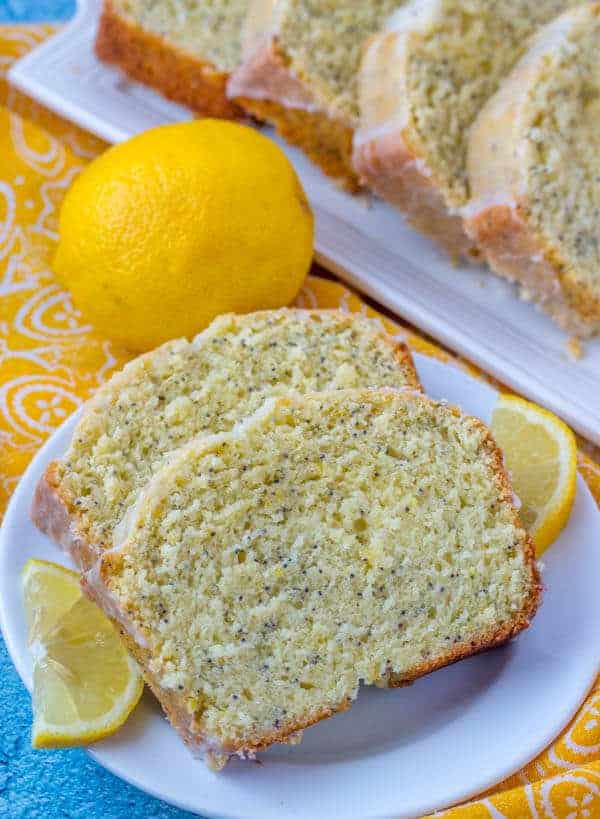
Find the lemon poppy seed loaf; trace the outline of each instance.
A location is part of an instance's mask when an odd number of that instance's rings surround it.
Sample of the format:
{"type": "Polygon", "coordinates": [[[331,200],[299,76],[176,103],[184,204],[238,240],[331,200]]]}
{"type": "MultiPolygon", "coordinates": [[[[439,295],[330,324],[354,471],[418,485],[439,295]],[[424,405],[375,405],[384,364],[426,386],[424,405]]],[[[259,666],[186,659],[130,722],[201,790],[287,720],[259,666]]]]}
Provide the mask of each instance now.
{"type": "Polygon", "coordinates": [[[299,391],[367,386],[409,387],[418,390],[418,380],[407,348],[391,339],[376,321],[338,311],[286,309],[220,317],[193,341],[173,341],[132,361],[103,386],[85,408],[65,457],[49,466],[35,493],[32,515],[37,525],[70,552],[78,565],[85,567],[102,549],[113,545],[115,530],[142,487],[170,453],[189,442],[196,435],[224,432],[258,408],[267,395],[299,391]]]}
{"type": "Polygon", "coordinates": [[[174,3],[169,0],[105,0],[96,41],[96,53],[102,60],[116,65],[133,79],[153,87],[172,100],[188,106],[198,113],[217,117],[236,118],[244,114],[241,109],[227,99],[225,92],[227,77],[239,62],[241,51],[241,30],[249,0],[188,0],[174,3]]]}
{"type": "Polygon", "coordinates": [[[476,120],[471,136],[468,167],[473,199],[466,210],[467,229],[483,249],[491,268],[519,284],[525,297],[537,301],[562,327],[585,337],[600,332],[600,50],[600,5],[596,3],[567,12],[540,32],[530,50],[476,120]]]}
{"type": "Polygon", "coordinates": [[[232,75],[228,85],[228,94],[248,112],[275,125],[285,139],[302,148],[321,169],[353,191],[359,187],[352,163],[352,134],[359,120],[356,80],[363,44],[368,36],[379,30],[388,15],[402,4],[402,0],[371,0],[361,3],[339,0],[320,2],[306,0],[251,0],[246,22],[242,62],[232,75]]]}
{"type": "Polygon", "coordinates": [[[518,517],[500,452],[482,423],[413,392],[384,389],[343,391],[268,399],[255,415],[223,435],[191,442],[145,487],[130,515],[122,547],[107,553],[85,577],[86,590],[126,631],[126,639],[172,723],[191,747],[219,755],[253,753],[351,705],[362,682],[399,684],[506,640],[527,626],[536,609],[540,592],[532,545],[518,517]]]}
{"type": "Polygon", "coordinates": [[[541,26],[569,7],[582,3],[570,0],[413,0],[390,17],[385,31],[372,38],[365,52],[359,77],[359,97],[361,108],[361,124],[355,137],[354,159],[359,176],[376,192],[402,211],[416,228],[436,239],[454,257],[476,255],[476,247],[464,230],[460,210],[470,197],[466,163],[469,130],[477,114],[527,48],[528,38],[541,26]]]}

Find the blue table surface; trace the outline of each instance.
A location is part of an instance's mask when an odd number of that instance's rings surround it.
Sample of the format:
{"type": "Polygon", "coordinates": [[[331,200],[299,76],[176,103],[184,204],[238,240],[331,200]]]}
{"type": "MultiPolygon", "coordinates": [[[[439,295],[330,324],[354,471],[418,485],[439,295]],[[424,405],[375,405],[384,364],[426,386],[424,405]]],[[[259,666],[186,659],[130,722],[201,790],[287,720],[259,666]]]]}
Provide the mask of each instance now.
{"type": "MultiPolygon", "coordinates": [[[[150,797],[115,777],[96,764],[83,750],[33,751],[30,746],[31,704],[29,696],[11,662],[3,642],[0,637],[0,816],[9,819],[128,819],[188,819],[191,815],[150,797]]],[[[75,12],[75,0],[0,0],[0,23],[23,22],[50,22],[66,20],[75,12]]]]}
{"type": "Polygon", "coordinates": [[[76,0],[0,0],[0,23],[25,22],[55,22],[67,20],[75,13],[76,0]]]}

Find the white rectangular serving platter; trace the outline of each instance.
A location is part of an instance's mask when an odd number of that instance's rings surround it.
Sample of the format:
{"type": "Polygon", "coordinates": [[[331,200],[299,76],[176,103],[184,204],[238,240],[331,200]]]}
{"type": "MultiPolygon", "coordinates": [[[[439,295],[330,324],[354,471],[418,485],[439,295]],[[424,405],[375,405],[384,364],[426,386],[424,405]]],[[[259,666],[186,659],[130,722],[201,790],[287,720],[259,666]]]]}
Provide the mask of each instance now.
{"type": "MultiPolygon", "coordinates": [[[[352,197],[335,188],[302,154],[277,140],[295,165],[316,214],[316,255],[320,262],[350,284],[521,393],[555,411],[584,436],[600,445],[600,338],[584,344],[584,358],[573,362],[567,354],[567,336],[532,305],[519,300],[515,288],[478,267],[454,267],[433,245],[410,228],[397,213],[381,202],[352,197]]],[[[112,143],[159,124],[191,118],[190,112],[167,101],[149,89],[125,80],[119,72],[102,64],[94,56],[93,45],[100,3],[96,0],[79,0],[78,13],[70,25],[13,65],[8,78],[18,88],[52,110],[112,143]]]]}

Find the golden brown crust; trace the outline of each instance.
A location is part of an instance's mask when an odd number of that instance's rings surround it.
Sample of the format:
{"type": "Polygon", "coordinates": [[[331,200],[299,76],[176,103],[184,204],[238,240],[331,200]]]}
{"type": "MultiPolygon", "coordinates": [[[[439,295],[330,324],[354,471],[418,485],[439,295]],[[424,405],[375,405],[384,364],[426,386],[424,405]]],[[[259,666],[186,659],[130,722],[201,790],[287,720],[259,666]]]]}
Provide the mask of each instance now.
{"type": "Polygon", "coordinates": [[[170,99],[188,107],[198,114],[221,118],[236,119],[243,118],[243,111],[233,102],[227,99],[225,90],[228,74],[219,71],[212,65],[175,48],[159,37],[136,26],[117,13],[110,1],[106,0],[100,19],[95,48],[97,56],[103,61],[116,65],[133,79],[154,88],[170,99]]]}
{"type": "Polygon", "coordinates": [[[546,311],[565,329],[586,337],[600,331],[600,296],[564,271],[564,265],[556,256],[548,252],[528,224],[526,217],[526,208],[518,205],[496,204],[473,211],[466,221],[467,230],[482,249],[491,268],[499,275],[519,283],[530,291],[542,308],[546,311]]]}

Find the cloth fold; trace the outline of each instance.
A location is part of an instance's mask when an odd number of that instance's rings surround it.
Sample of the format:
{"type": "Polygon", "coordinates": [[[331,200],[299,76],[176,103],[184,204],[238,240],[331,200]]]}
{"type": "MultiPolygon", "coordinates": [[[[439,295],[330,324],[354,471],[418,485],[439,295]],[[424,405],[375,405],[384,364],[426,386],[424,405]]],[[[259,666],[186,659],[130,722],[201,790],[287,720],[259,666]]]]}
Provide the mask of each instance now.
{"type": "MultiPolygon", "coordinates": [[[[49,435],[129,358],[128,354],[92,330],[51,273],[52,256],[57,238],[57,212],[64,193],[84,164],[106,147],[104,143],[34,103],[8,86],[4,75],[12,62],[54,31],[52,26],[0,27],[0,261],[0,515],[26,466],[49,435]]],[[[519,772],[474,802],[435,814],[453,819],[534,819],[578,819],[600,817],[600,677],[573,721],[545,752],[519,772]]],[[[335,307],[377,315],[376,311],[340,283],[311,275],[297,299],[298,306],[335,307]]],[[[389,331],[404,338],[412,349],[460,365],[479,378],[487,377],[472,366],[430,342],[408,326],[383,316],[389,331]]],[[[600,467],[581,449],[578,468],[600,503],[600,467]]]]}

